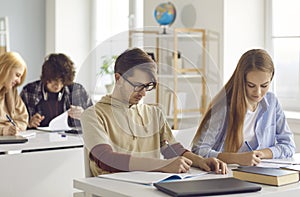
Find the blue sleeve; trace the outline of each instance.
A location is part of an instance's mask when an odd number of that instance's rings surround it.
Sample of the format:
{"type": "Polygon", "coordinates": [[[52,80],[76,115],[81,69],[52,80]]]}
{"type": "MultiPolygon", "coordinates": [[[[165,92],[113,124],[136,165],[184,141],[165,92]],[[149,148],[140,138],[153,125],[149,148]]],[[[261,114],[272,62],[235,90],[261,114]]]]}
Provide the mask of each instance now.
{"type": "Polygon", "coordinates": [[[283,111],[277,99],[276,100],[275,106],[276,110],[276,133],[275,138],[276,142],[274,146],[270,147],[271,150],[273,154],[273,158],[283,158],[292,157],[295,152],[295,144],[293,134],[288,125],[283,111]]]}
{"type": "Polygon", "coordinates": [[[227,107],[224,107],[224,106],[217,110],[213,110],[212,113],[211,117],[207,122],[204,127],[204,128],[201,133],[200,137],[196,144],[193,145],[192,150],[193,153],[200,155],[204,157],[217,157],[219,153],[223,151],[224,143],[225,139],[225,135],[227,127],[226,118],[227,120],[227,107]]]}

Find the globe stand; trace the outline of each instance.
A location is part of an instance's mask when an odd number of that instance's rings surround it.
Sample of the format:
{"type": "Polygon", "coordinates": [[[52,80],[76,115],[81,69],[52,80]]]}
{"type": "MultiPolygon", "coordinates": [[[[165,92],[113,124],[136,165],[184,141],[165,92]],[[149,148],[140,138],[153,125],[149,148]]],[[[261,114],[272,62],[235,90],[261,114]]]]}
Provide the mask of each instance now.
{"type": "Polygon", "coordinates": [[[167,34],[167,28],[170,26],[166,25],[162,25],[160,26],[163,30],[162,34],[167,34]]]}

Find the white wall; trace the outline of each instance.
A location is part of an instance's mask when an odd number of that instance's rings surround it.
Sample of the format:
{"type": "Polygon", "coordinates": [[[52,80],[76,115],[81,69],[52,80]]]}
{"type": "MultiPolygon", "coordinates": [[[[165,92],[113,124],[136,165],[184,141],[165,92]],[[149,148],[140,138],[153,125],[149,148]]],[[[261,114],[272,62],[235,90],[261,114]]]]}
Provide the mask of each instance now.
{"type": "Polygon", "coordinates": [[[241,55],[248,50],[254,48],[265,48],[265,7],[265,0],[224,0],[224,69],[224,83],[228,81],[234,70],[241,55]]]}
{"type": "Polygon", "coordinates": [[[91,8],[90,7],[91,1],[83,0],[46,0],[47,7],[46,8],[47,21],[46,28],[47,29],[46,36],[46,53],[64,53],[71,58],[75,65],[76,69],[76,76],[81,76],[76,78],[76,82],[83,84],[84,86],[88,86],[89,82],[88,77],[90,73],[88,73],[88,69],[82,68],[81,66],[90,52],[90,38],[91,34],[90,29],[90,20],[91,16],[90,12],[91,8]]]}
{"type": "Polygon", "coordinates": [[[28,70],[26,79],[25,84],[30,81],[37,79],[40,76],[41,68],[45,54],[45,0],[0,0],[0,16],[8,16],[9,26],[9,33],[10,51],[15,51],[19,52],[26,62],[28,67],[28,70]]]}

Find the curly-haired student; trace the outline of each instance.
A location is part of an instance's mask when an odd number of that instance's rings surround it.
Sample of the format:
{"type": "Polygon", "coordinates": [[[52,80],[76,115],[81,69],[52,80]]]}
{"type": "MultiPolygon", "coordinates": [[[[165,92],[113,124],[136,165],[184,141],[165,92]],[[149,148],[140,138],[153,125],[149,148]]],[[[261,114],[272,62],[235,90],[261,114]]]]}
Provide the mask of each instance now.
{"type": "Polygon", "coordinates": [[[82,85],[74,82],[75,70],[73,62],[65,54],[60,53],[56,54],[50,54],[45,60],[42,67],[41,79],[26,85],[21,92],[21,96],[27,108],[29,115],[29,121],[28,128],[44,127],[48,126],[50,121],[57,116],[68,110],[68,116],[69,114],[68,123],[70,127],[80,127],[80,116],[84,109],[85,109],[93,104],[88,94],[82,85]]]}

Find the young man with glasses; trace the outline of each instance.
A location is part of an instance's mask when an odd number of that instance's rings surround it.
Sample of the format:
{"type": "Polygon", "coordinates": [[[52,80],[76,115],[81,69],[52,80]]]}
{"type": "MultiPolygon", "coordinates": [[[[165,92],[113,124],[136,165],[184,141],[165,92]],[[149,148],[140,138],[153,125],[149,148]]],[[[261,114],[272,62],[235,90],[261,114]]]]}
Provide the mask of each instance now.
{"type": "Polygon", "coordinates": [[[111,95],[106,95],[98,102],[93,106],[87,109],[81,116],[81,123],[83,128],[84,140],[85,146],[89,152],[90,166],[91,171],[94,176],[101,174],[124,171],[156,171],[176,173],[187,172],[191,166],[195,166],[207,171],[213,171],[224,174],[227,173],[227,167],[225,163],[215,158],[203,158],[185,149],[181,144],[176,142],[173,136],[170,128],[164,116],[159,108],[155,106],[146,104],[139,104],[140,100],[146,95],[146,91],[151,91],[156,87],[157,79],[157,66],[150,56],[142,50],[137,48],[133,48],[125,51],[117,59],[115,65],[115,86],[111,95]],[[160,152],[166,159],[161,159],[160,152]]]}

